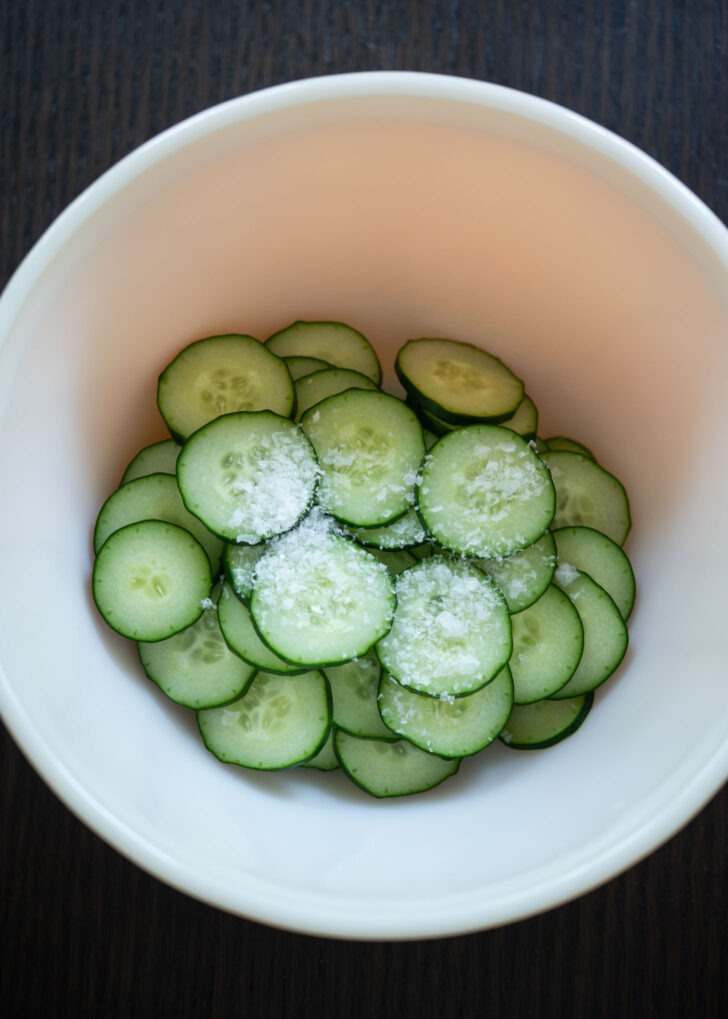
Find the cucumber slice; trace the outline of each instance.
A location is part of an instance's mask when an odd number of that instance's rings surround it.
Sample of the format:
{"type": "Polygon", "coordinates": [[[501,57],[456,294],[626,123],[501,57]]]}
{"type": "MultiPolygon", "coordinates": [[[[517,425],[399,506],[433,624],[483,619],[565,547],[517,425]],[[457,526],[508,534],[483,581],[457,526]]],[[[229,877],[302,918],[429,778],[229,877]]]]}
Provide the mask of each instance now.
{"type": "Polygon", "coordinates": [[[387,550],[403,550],[421,544],[428,538],[428,534],[417,512],[413,508],[391,523],[380,527],[364,528],[352,528],[350,533],[358,542],[366,547],[387,550]]]}
{"type": "Polygon", "coordinates": [[[514,686],[514,703],[526,704],[551,696],[566,684],[574,673],[582,655],[584,644],[584,629],[579,615],[570,599],[553,583],[535,603],[512,617],[513,648],[510,663],[514,686]]]}
{"type": "Polygon", "coordinates": [[[360,372],[342,368],[327,368],[307,375],[295,382],[296,402],[296,417],[299,421],[307,410],[328,397],[332,396],[350,389],[378,390],[378,386],[372,379],[360,372]]]}
{"type": "Polygon", "coordinates": [[[571,600],[581,619],[584,632],[584,645],[582,655],[576,670],[566,685],[553,694],[552,698],[567,698],[590,692],[612,675],[624,657],[628,644],[628,634],[625,622],[611,597],[587,574],[581,572],[569,565],[558,566],[553,580],[571,600]]]}
{"type": "Polygon", "coordinates": [[[202,545],[186,530],[176,525],[157,520],[143,520],[123,527],[111,534],[99,550],[94,563],[92,581],[93,597],[99,611],[110,627],[119,633],[136,641],[155,642],[166,638],[193,624],[202,613],[213,586],[209,559],[202,545]]]}
{"type": "Polygon", "coordinates": [[[594,529],[582,526],[559,528],[553,534],[560,563],[569,564],[588,574],[611,596],[625,621],[631,614],[636,596],[635,577],[630,561],[623,549],[609,537],[594,529]]]}
{"type": "Polygon", "coordinates": [[[582,724],[591,710],[594,697],[593,692],[560,700],[543,700],[531,704],[514,707],[500,737],[504,744],[514,749],[542,749],[555,745],[573,734],[582,724]]]}
{"type": "Polygon", "coordinates": [[[283,358],[295,355],[316,357],[336,367],[352,369],[370,377],[378,386],[381,381],[381,366],[375,350],[363,334],[346,324],[332,321],[303,321],[299,320],[269,337],[265,344],[268,349],[283,358]]]}
{"type": "Polygon", "coordinates": [[[263,542],[256,545],[242,545],[229,542],[224,545],[222,557],[222,564],[225,576],[237,597],[245,603],[249,603],[252,592],[255,569],[258,561],[268,548],[267,543],[263,542]]]}
{"type": "Polygon", "coordinates": [[[544,440],[545,448],[551,451],[562,451],[575,452],[594,460],[596,459],[590,449],[581,443],[575,440],[565,436],[555,436],[544,440]]]}
{"type": "Polygon", "coordinates": [[[481,558],[502,558],[530,545],[543,535],[551,523],[555,506],[555,492],[550,473],[525,440],[514,432],[498,426],[474,425],[456,430],[441,438],[428,453],[421,472],[418,493],[418,511],[430,533],[443,546],[456,553],[481,558]]]}
{"type": "Polygon", "coordinates": [[[445,759],[422,750],[405,740],[370,739],[355,736],[335,728],[334,737],[334,748],[342,769],[355,784],[374,797],[383,798],[417,794],[433,788],[454,775],[459,768],[460,758],[445,759]]]}
{"type": "Polygon", "coordinates": [[[512,416],[524,397],[523,382],[495,356],[476,346],[458,341],[436,338],[408,340],[400,349],[395,360],[395,371],[405,390],[425,410],[443,420],[459,424],[478,422],[498,422],[512,416]]]}
{"type": "Polygon", "coordinates": [[[358,736],[393,738],[391,732],[383,722],[377,706],[377,696],[381,671],[380,663],[372,651],[361,657],[337,666],[328,666],[323,670],[329,682],[332,696],[332,715],[334,725],[345,731],[358,736]]]}
{"type": "Polygon", "coordinates": [[[320,370],[332,367],[330,363],[318,358],[305,356],[292,355],[283,358],[294,382],[308,374],[320,370]]]}
{"type": "Polygon", "coordinates": [[[217,569],[220,562],[223,545],[222,540],[211,532],[198,518],[189,512],[185,506],[174,475],[163,473],[156,473],[142,476],[122,484],[104,503],[97,518],[93,538],[94,552],[98,551],[109,536],[123,526],[146,519],[158,519],[183,527],[192,533],[207,551],[213,570],[217,569]]]}
{"type": "Polygon", "coordinates": [[[392,576],[396,576],[404,570],[415,564],[417,560],[408,549],[380,549],[375,547],[371,547],[367,550],[386,566],[392,576]]]}
{"type": "Polygon", "coordinates": [[[395,600],[393,581],[386,567],[372,555],[352,541],[333,532],[330,521],[315,510],[299,527],[274,541],[258,562],[250,607],[254,623],[264,641],[281,657],[293,663],[314,666],[340,663],[364,655],[391,626],[395,600]]]}
{"type": "Polygon", "coordinates": [[[250,544],[256,544],[293,527],[303,516],[311,504],[318,477],[318,468],[313,447],[299,425],[270,411],[229,413],[217,418],[195,432],[185,443],[177,461],[177,478],[182,497],[189,511],[202,520],[209,529],[228,541],[250,544]]]}
{"type": "Polygon", "coordinates": [[[503,593],[511,615],[521,611],[538,600],[551,583],[557,563],[556,546],[552,533],[548,530],[542,537],[526,548],[504,559],[477,559],[472,561],[487,573],[503,593]]]}
{"type": "Polygon", "coordinates": [[[218,606],[219,625],[224,639],[231,650],[247,663],[258,669],[278,674],[298,674],[307,668],[292,664],[283,660],[262,641],[253,623],[248,606],[237,597],[229,583],[224,583],[218,606]]]}
{"type": "Polygon", "coordinates": [[[356,526],[370,527],[383,525],[403,515],[414,504],[416,478],[425,453],[423,432],[416,416],[396,397],[380,392],[353,389],[330,397],[309,410],[303,416],[301,425],[315,448],[321,473],[317,499],[324,510],[343,522],[356,526]]]}
{"type": "Polygon", "coordinates": [[[310,671],[294,677],[258,672],[243,696],[227,705],[197,712],[198,725],[205,747],[221,761],[257,770],[280,770],[302,763],[315,757],[325,744],[331,727],[331,706],[329,689],[325,677],[318,671],[310,671]]]}
{"type": "Polygon", "coordinates": [[[301,767],[313,769],[325,772],[334,771],[340,769],[339,762],[335,752],[333,738],[333,725],[326,741],[321,749],[310,759],[301,763],[301,767]]]}
{"type": "Polygon", "coordinates": [[[206,423],[223,414],[240,411],[270,410],[286,418],[293,412],[295,398],[293,381],[285,364],[270,348],[250,336],[237,334],[208,337],[191,343],[180,352],[161,373],[158,383],[157,401],[160,412],[173,437],[183,440],[206,423]]]}
{"type": "Polygon", "coordinates": [[[502,426],[511,430],[526,438],[531,438],[536,436],[538,425],[538,411],[534,401],[526,393],[521,402],[516,409],[512,416],[506,419],[502,422],[502,426]]]}
{"type": "Polygon", "coordinates": [[[255,669],[230,650],[223,637],[218,621],[216,604],[211,600],[197,621],[183,631],[156,643],[137,642],[140,659],[146,675],[172,700],[188,708],[197,709],[215,706],[226,703],[241,696],[253,678],[255,669]]]}
{"type": "Polygon", "coordinates": [[[397,576],[395,582],[397,605],[391,629],[376,645],[377,654],[385,670],[402,685],[433,697],[457,697],[472,693],[492,680],[510,658],[512,647],[510,618],[503,596],[489,578],[478,568],[464,561],[436,555],[422,560],[397,576]]]}
{"type": "Polygon", "coordinates": [[[177,458],[181,447],[174,439],[165,439],[149,445],[140,450],[132,459],[128,465],[122,477],[120,485],[142,476],[157,473],[175,474],[177,458]]]}
{"type": "Polygon", "coordinates": [[[423,750],[448,758],[469,756],[482,750],[498,737],[507,721],[513,704],[513,683],[509,669],[506,665],[489,684],[468,696],[451,699],[434,698],[406,689],[385,673],[382,677],[379,690],[379,709],[382,719],[387,727],[423,750]]]}
{"type": "Polygon", "coordinates": [[[556,509],[551,529],[577,525],[588,526],[605,534],[621,546],[624,542],[631,527],[630,508],[625,489],[619,480],[589,457],[579,453],[561,450],[543,452],[542,457],[551,474],[556,492],[556,509]]]}

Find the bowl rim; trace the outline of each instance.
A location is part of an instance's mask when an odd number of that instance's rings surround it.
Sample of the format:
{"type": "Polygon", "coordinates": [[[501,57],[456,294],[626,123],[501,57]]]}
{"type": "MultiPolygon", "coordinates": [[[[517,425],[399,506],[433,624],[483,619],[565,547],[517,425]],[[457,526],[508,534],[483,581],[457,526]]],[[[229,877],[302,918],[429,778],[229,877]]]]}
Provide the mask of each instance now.
{"type": "MultiPolygon", "coordinates": [[[[323,902],[270,895],[275,888],[257,880],[258,896],[251,896],[249,888],[238,902],[221,901],[216,881],[195,875],[122,824],[79,783],[48,746],[16,696],[0,662],[0,713],[11,735],[39,776],[83,823],[124,856],[160,880],[215,907],[285,929],[324,936],[363,940],[392,940],[449,936],[508,924],[561,905],[591,891],[638,863],[688,824],[728,780],[728,741],[669,801],[669,812],[662,797],[642,823],[616,846],[612,840],[584,866],[521,893],[505,888],[501,897],[485,903],[462,896],[446,896],[431,914],[416,907],[408,917],[395,910],[355,918],[323,902]]],[[[79,229],[125,187],[167,157],[227,127],[295,106],[392,95],[405,98],[446,100],[499,111],[542,124],[612,162],[666,203],[677,217],[691,227],[728,271],[728,229],[710,208],[661,164],[631,143],[585,117],[554,102],[506,86],[468,78],[411,71],[366,71],[322,76],[286,82],[231,98],[180,121],[136,147],[85,188],[51,223],[19,264],[0,296],[0,346],[10,332],[36,282],[79,229]]]]}

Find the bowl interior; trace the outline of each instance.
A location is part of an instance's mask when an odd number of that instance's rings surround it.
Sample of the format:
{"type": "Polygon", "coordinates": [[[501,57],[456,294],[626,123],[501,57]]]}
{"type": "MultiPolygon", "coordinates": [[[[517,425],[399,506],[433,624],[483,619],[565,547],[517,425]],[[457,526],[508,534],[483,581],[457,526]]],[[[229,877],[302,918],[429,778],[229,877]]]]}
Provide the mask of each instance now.
{"type": "Polygon", "coordinates": [[[639,859],[684,824],[728,776],[728,695],[723,604],[725,497],[722,394],[727,358],[726,232],[694,198],[646,158],[595,127],[537,100],[490,86],[420,76],[368,75],[291,85],[234,101],[187,122],[139,150],[103,178],[59,219],[18,272],[0,303],[0,515],[2,705],[9,727],[44,777],[76,812],[121,851],[171,884],[232,911],[299,930],[350,937],[425,937],[509,922],[579,894],[639,859]],[[215,332],[242,331],[263,338],[296,318],[342,319],[361,329],[378,348],[393,392],[393,352],[410,336],[443,335],[483,344],[517,370],[540,409],[540,434],[567,434],[587,444],[628,486],[635,523],[627,545],[640,585],[627,660],[576,737],[544,753],[515,753],[497,744],[463,766],[457,779],[421,798],[372,802],[336,776],[306,772],[260,775],[223,767],[203,749],[192,716],[176,708],[142,677],[132,648],[108,631],[93,610],[89,589],[92,526],[99,507],[140,445],[165,435],[154,403],[157,373],[184,343],[215,332]]]}

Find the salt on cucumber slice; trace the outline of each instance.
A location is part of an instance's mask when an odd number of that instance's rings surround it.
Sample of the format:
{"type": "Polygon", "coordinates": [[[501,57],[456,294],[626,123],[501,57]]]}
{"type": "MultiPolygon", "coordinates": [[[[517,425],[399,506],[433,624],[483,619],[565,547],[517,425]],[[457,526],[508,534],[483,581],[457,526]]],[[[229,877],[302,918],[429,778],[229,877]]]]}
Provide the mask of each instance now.
{"type": "Polygon", "coordinates": [[[513,704],[513,683],[509,667],[505,666],[488,685],[467,696],[449,699],[429,697],[403,687],[385,673],[381,679],[379,690],[379,710],[383,721],[391,731],[424,750],[448,758],[469,756],[482,750],[498,737],[507,721],[513,704]]]}
{"type": "Polygon", "coordinates": [[[553,694],[554,698],[568,698],[592,691],[612,675],[623,659],[628,645],[628,633],[626,625],[616,605],[608,593],[588,575],[567,564],[556,568],[554,581],[571,600],[581,619],[584,632],[584,645],[581,659],[568,683],[553,694]]]}
{"type": "Polygon", "coordinates": [[[139,656],[146,675],[173,701],[191,709],[197,709],[221,705],[241,696],[251,681],[256,670],[230,650],[221,632],[217,615],[217,607],[213,596],[197,621],[179,633],[155,643],[137,642],[139,656]]]}
{"type": "Polygon", "coordinates": [[[225,577],[238,598],[247,604],[251,598],[255,569],[258,561],[267,549],[267,543],[263,542],[256,545],[246,545],[228,542],[223,545],[222,564],[225,577]]]}
{"type": "Polygon", "coordinates": [[[589,457],[580,453],[563,450],[545,451],[541,456],[550,471],[556,492],[556,509],[551,529],[576,525],[588,526],[604,533],[618,544],[623,544],[629,532],[631,524],[630,509],[625,489],[619,480],[589,457]]]}
{"type": "Polygon", "coordinates": [[[350,532],[357,541],[366,547],[387,550],[398,550],[407,549],[423,543],[429,536],[416,510],[411,509],[391,523],[380,527],[364,528],[352,528],[350,532]]]}
{"type": "Polygon", "coordinates": [[[349,368],[367,375],[379,386],[382,375],[379,359],[372,345],[361,332],[344,323],[332,321],[307,321],[299,320],[270,336],[265,345],[269,350],[283,358],[296,355],[315,357],[341,368],[349,368]]]}
{"type": "Polygon", "coordinates": [[[191,435],[184,445],[177,462],[177,479],[182,497],[189,511],[202,520],[209,529],[228,541],[257,544],[294,526],[305,514],[312,502],[319,472],[313,447],[301,428],[290,420],[268,411],[228,413],[210,422],[191,435]]]}
{"type": "Polygon", "coordinates": [[[557,563],[556,547],[552,532],[546,531],[536,542],[506,558],[500,559],[477,559],[472,561],[487,573],[502,592],[506,600],[511,615],[521,611],[538,600],[551,583],[557,563]]]}
{"type": "Polygon", "coordinates": [[[93,597],[101,615],[112,629],[133,640],[152,642],[162,640],[192,625],[201,615],[212,588],[212,576],[208,556],[201,544],[185,529],[173,524],[157,520],[146,520],[124,526],[110,535],[99,550],[94,562],[92,580],[93,597]]]}
{"type": "Polygon", "coordinates": [[[494,584],[481,570],[465,561],[434,554],[402,572],[395,578],[396,608],[391,628],[377,643],[376,650],[384,669],[402,685],[433,697],[457,697],[472,693],[492,680],[509,659],[512,651],[511,624],[505,600],[494,584]]]}
{"type": "Polygon", "coordinates": [[[254,626],[248,605],[237,597],[230,584],[226,582],[223,586],[218,605],[218,616],[221,632],[229,648],[245,662],[256,668],[278,674],[296,674],[307,670],[302,666],[292,664],[283,660],[263,642],[254,626]]]}
{"type": "Polygon", "coordinates": [[[328,666],[323,670],[329,682],[332,696],[332,715],[334,725],[352,735],[385,738],[393,738],[391,732],[384,724],[378,710],[377,699],[381,669],[378,659],[372,651],[361,657],[337,666],[328,666]]]}
{"type": "Polygon", "coordinates": [[[316,371],[303,377],[295,382],[296,402],[296,417],[299,421],[307,410],[328,397],[352,389],[377,390],[379,386],[369,377],[352,369],[336,368],[332,367],[316,371]]]}
{"type": "Polygon", "coordinates": [[[316,450],[321,476],[316,498],[324,510],[347,524],[369,527],[381,526],[400,517],[413,506],[415,499],[415,483],[425,452],[422,429],[414,413],[399,399],[383,392],[352,389],[327,398],[303,414],[301,425],[316,450]]]}
{"type": "Polygon", "coordinates": [[[634,571],[628,557],[620,545],[601,532],[585,526],[561,527],[553,533],[560,563],[569,564],[588,574],[610,594],[625,621],[631,616],[636,594],[634,571]]]}
{"type": "Polygon", "coordinates": [[[227,705],[197,711],[198,726],[204,743],[208,750],[223,762],[260,770],[279,770],[297,765],[315,757],[325,744],[331,727],[331,705],[328,684],[321,671],[312,671],[293,677],[277,675],[261,671],[257,673],[243,696],[227,705]]]}
{"type": "Polygon", "coordinates": [[[122,477],[120,484],[122,484],[148,474],[159,473],[175,474],[177,457],[181,448],[179,443],[170,438],[153,443],[141,449],[130,461],[122,477]]]}
{"type": "Polygon", "coordinates": [[[524,384],[501,360],[477,346],[464,342],[441,338],[422,338],[407,341],[400,349],[395,360],[395,371],[406,392],[425,410],[443,420],[461,424],[477,421],[498,422],[512,416],[524,397],[524,384]]]}
{"type": "Polygon", "coordinates": [[[212,534],[199,518],[190,513],[185,506],[174,475],[165,473],[154,473],[133,479],[123,484],[110,495],[102,506],[96,521],[93,540],[94,552],[98,551],[111,533],[128,524],[148,519],[158,519],[183,527],[192,533],[207,551],[213,570],[217,569],[221,558],[223,543],[217,535],[212,534]]]}
{"type": "Polygon", "coordinates": [[[535,603],[512,617],[513,651],[510,661],[514,687],[514,704],[524,704],[550,697],[566,684],[574,673],[581,658],[584,645],[584,629],[579,614],[570,600],[556,585],[551,584],[535,603]]]}
{"type": "Polygon", "coordinates": [[[295,664],[314,666],[340,663],[365,654],[390,627],[395,603],[393,580],[384,564],[348,538],[334,532],[330,519],[316,509],[296,528],[270,543],[270,547],[258,562],[250,605],[253,621],[263,640],[281,657],[295,664]]]}
{"type": "Polygon", "coordinates": [[[446,759],[422,750],[405,740],[374,739],[354,736],[336,728],[334,734],[334,748],[342,769],[355,784],[374,797],[385,798],[417,794],[433,788],[454,775],[459,768],[460,758],[446,759]]]}
{"type": "Polygon", "coordinates": [[[320,370],[332,367],[330,363],[318,358],[305,356],[294,355],[283,358],[294,382],[308,374],[320,370]]]}
{"type": "Polygon", "coordinates": [[[594,700],[594,696],[592,692],[560,700],[544,700],[529,704],[514,707],[500,737],[501,741],[507,746],[514,749],[543,749],[559,743],[574,733],[583,723],[590,711],[594,700]]]}
{"type": "Polygon", "coordinates": [[[555,507],[555,492],[550,473],[526,441],[516,433],[502,427],[490,425],[473,425],[458,429],[441,438],[428,453],[420,474],[418,493],[418,511],[431,535],[443,546],[459,554],[482,558],[502,558],[530,545],[543,535],[551,524],[555,507]]]}
{"type": "Polygon", "coordinates": [[[223,414],[240,411],[270,410],[287,418],[293,412],[295,395],[293,381],[286,365],[270,348],[251,336],[240,334],[226,334],[197,340],[185,347],[165,368],[158,380],[157,401],[160,412],[172,436],[183,440],[206,423],[223,414]]]}

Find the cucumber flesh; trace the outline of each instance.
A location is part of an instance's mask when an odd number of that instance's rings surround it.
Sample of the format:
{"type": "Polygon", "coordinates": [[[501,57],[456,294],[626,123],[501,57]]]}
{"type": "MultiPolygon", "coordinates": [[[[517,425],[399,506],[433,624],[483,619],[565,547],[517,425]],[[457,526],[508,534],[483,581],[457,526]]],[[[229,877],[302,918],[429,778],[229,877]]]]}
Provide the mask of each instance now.
{"type": "Polygon", "coordinates": [[[308,761],[317,755],[326,742],[331,726],[331,706],[328,685],[322,673],[314,670],[294,677],[276,675],[262,671],[257,673],[243,696],[225,706],[197,711],[198,725],[206,748],[223,762],[258,770],[280,770],[308,761]]]}
{"type": "Polygon", "coordinates": [[[385,738],[393,738],[391,732],[383,722],[377,706],[377,696],[381,671],[381,666],[373,651],[367,654],[342,665],[325,667],[324,672],[330,684],[332,699],[333,722],[337,727],[354,735],[385,738]]]}
{"type": "Polygon", "coordinates": [[[324,360],[335,367],[352,369],[368,376],[378,385],[381,381],[381,367],[377,354],[371,344],[361,332],[344,323],[329,321],[305,321],[299,320],[269,337],[265,344],[267,349],[283,358],[294,356],[309,356],[324,360]]]}
{"type": "Polygon", "coordinates": [[[460,758],[444,759],[422,750],[406,740],[376,739],[357,737],[336,728],[334,735],[334,748],[341,766],[350,779],[367,793],[378,798],[385,798],[416,794],[433,788],[454,775],[459,768],[460,758]]]}
{"type": "Polygon", "coordinates": [[[593,692],[560,700],[544,700],[529,704],[514,707],[500,737],[504,744],[514,749],[544,749],[561,742],[574,733],[582,724],[591,710],[594,698],[593,692]]]}
{"type": "Polygon", "coordinates": [[[610,594],[624,620],[628,619],[633,609],[636,593],[634,572],[628,557],[620,546],[605,534],[584,526],[558,528],[553,534],[560,563],[569,564],[586,573],[610,594]]]}
{"type": "Polygon", "coordinates": [[[296,400],[296,417],[299,421],[307,410],[328,397],[351,389],[378,390],[377,385],[372,379],[362,373],[347,369],[333,367],[314,372],[303,377],[295,382],[296,400]]]}
{"type": "Polygon", "coordinates": [[[450,699],[429,697],[403,687],[385,673],[382,677],[379,690],[379,710],[384,723],[394,733],[426,751],[448,758],[469,756],[482,750],[498,737],[507,721],[513,705],[513,683],[509,667],[505,666],[490,683],[468,696],[450,699]]]}
{"type": "Polygon", "coordinates": [[[120,485],[142,476],[155,473],[165,473],[174,475],[176,471],[176,463],[181,445],[172,439],[166,439],[151,444],[140,450],[129,463],[122,477],[120,485]]]}
{"type": "Polygon", "coordinates": [[[201,544],[186,530],[176,525],[157,520],[147,520],[125,526],[111,534],[98,551],[93,567],[92,586],[94,600],[103,618],[117,632],[136,641],[154,642],[165,639],[193,624],[202,613],[211,592],[212,578],[208,556],[201,544]]]}
{"type": "Polygon", "coordinates": [[[531,703],[553,695],[568,682],[574,673],[581,658],[584,645],[584,633],[581,618],[568,597],[552,583],[535,603],[512,617],[513,649],[510,664],[514,686],[514,702],[518,704],[531,703]]]}
{"type": "Polygon", "coordinates": [[[623,544],[630,530],[631,522],[629,502],[624,487],[618,479],[599,465],[590,457],[580,453],[563,450],[545,451],[541,456],[550,471],[556,492],[556,508],[552,525],[553,530],[567,526],[581,525],[590,527],[605,534],[618,544],[623,544]]]}
{"type": "Polygon", "coordinates": [[[204,338],[188,345],[165,368],[158,381],[157,400],[159,410],[172,436],[182,441],[203,425],[223,414],[241,411],[270,410],[286,418],[293,412],[295,396],[293,381],[285,364],[272,350],[253,337],[241,334],[230,334],[204,338]]]}
{"type": "Polygon", "coordinates": [[[474,425],[456,430],[441,438],[428,453],[421,472],[418,491],[418,510],[431,535],[443,546],[459,554],[482,558],[505,557],[535,542],[551,525],[555,507],[555,491],[549,471],[524,439],[508,429],[489,425],[474,425]]]}
{"type": "Polygon", "coordinates": [[[473,562],[488,574],[502,592],[512,615],[521,611],[538,600],[551,583],[557,563],[556,546],[552,533],[548,530],[544,535],[531,545],[503,559],[477,559],[473,562]]]}

